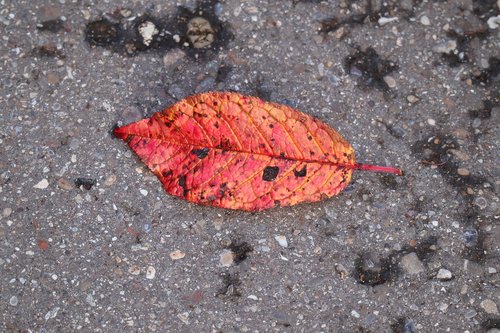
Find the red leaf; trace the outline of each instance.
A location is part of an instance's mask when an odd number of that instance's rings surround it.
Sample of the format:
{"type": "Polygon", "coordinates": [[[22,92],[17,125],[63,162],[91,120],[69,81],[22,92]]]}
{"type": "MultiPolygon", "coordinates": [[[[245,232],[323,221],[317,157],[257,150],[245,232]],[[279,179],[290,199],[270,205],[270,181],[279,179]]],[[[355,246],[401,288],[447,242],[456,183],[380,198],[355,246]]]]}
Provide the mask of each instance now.
{"type": "Polygon", "coordinates": [[[277,205],[286,206],[306,201],[312,202],[336,195],[350,182],[353,169],[369,170],[401,174],[400,170],[395,168],[356,164],[352,147],[337,132],[321,121],[290,107],[231,92],[211,92],[191,96],[156,114],[149,118],[115,129],[115,136],[123,139],[160,180],[168,193],[196,203],[232,209],[252,210],[263,210],[277,205]]]}

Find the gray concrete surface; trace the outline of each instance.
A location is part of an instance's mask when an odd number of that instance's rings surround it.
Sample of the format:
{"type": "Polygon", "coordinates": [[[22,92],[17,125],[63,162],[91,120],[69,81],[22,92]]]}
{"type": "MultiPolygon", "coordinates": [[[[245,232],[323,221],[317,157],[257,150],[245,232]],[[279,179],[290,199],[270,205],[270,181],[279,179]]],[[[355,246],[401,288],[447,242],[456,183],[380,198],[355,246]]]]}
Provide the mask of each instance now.
{"type": "Polygon", "coordinates": [[[499,30],[492,19],[500,14],[497,1],[372,1],[371,7],[364,1],[223,1],[197,9],[195,1],[180,1],[184,11],[169,1],[13,1],[0,1],[0,310],[0,332],[10,332],[498,332],[500,323],[498,194],[499,90],[498,72],[499,30]],[[149,116],[187,95],[206,90],[234,90],[291,105],[330,124],[355,146],[358,161],[403,167],[405,178],[356,171],[348,189],[331,200],[251,214],[200,207],[166,195],[159,183],[122,141],[111,137],[112,127],[149,116]],[[194,49],[185,33],[185,20],[197,15],[207,17],[214,31],[214,42],[205,49],[194,49]],[[146,20],[162,31],[142,27],[145,37],[134,32],[146,20]]]}

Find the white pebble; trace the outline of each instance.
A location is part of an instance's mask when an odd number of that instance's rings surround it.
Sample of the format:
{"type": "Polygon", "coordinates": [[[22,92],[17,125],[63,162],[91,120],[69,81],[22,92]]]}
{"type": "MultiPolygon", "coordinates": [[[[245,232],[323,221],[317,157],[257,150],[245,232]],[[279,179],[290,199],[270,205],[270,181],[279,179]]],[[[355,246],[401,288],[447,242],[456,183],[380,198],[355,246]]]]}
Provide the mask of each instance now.
{"type": "Polygon", "coordinates": [[[287,248],[288,247],[288,243],[286,237],[281,235],[277,235],[279,236],[275,236],[275,239],[281,247],[287,248]]]}
{"type": "Polygon", "coordinates": [[[500,25],[500,15],[492,17],[490,17],[487,21],[488,27],[491,29],[495,29],[499,27],[500,25]]]}
{"type": "Polygon", "coordinates": [[[387,25],[386,24],[391,22],[399,20],[398,19],[398,17],[380,17],[378,20],[378,24],[381,26],[387,25]]]}
{"type": "Polygon", "coordinates": [[[222,267],[229,267],[233,265],[234,259],[234,253],[230,250],[227,249],[223,251],[220,256],[219,261],[222,267]]]}
{"type": "Polygon", "coordinates": [[[436,121],[434,119],[430,118],[428,120],[427,118],[427,123],[432,126],[435,126],[436,125],[436,121]]]}
{"type": "Polygon", "coordinates": [[[396,87],[396,83],[395,79],[391,76],[386,76],[383,78],[385,82],[388,86],[390,88],[394,88],[396,87]]]}
{"type": "Polygon", "coordinates": [[[442,268],[438,271],[438,272],[436,276],[437,279],[442,280],[450,280],[452,278],[452,274],[449,270],[442,268]]]}
{"type": "Polygon", "coordinates": [[[10,299],[9,304],[12,306],[17,306],[18,304],[18,298],[16,296],[12,296],[10,299]]]}
{"type": "Polygon", "coordinates": [[[356,318],[360,318],[360,315],[357,311],[353,310],[352,309],[351,314],[352,316],[356,318]]]}
{"type": "Polygon", "coordinates": [[[140,193],[144,196],[147,196],[148,195],[148,191],[144,189],[140,189],[140,193]]]}
{"type": "Polygon", "coordinates": [[[179,260],[185,257],[186,254],[183,252],[179,250],[172,251],[169,255],[172,260],[179,260]]]}
{"type": "Polygon", "coordinates": [[[154,23],[149,21],[147,21],[143,23],[138,28],[139,32],[143,38],[143,43],[147,46],[149,46],[154,36],[159,33],[159,32],[154,23]]]}
{"type": "Polygon", "coordinates": [[[154,267],[153,266],[149,266],[146,271],[146,278],[149,279],[154,279],[155,277],[156,271],[154,267]]]}
{"type": "Polygon", "coordinates": [[[45,179],[43,179],[35,185],[32,187],[39,189],[46,189],[49,185],[49,184],[48,180],[44,178],[45,179]]]}
{"type": "Polygon", "coordinates": [[[430,21],[428,17],[424,15],[424,17],[423,15],[420,19],[420,23],[423,25],[428,26],[430,25],[430,21]]]}

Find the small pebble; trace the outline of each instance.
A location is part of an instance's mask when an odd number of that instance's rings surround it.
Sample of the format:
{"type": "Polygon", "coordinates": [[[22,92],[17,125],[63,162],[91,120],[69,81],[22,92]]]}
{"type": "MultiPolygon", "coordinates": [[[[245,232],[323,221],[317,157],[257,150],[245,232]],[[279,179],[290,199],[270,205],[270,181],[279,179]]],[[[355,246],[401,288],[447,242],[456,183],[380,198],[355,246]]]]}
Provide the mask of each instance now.
{"type": "Polygon", "coordinates": [[[422,272],[425,271],[425,267],[418,257],[416,253],[413,252],[406,255],[401,258],[401,263],[400,263],[402,268],[406,273],[410,275],[414,275],[422,272]]]}
{"type": "Polygon", "coordinates": [[[477,315],[477,313],[474,309],[471,309],[467,310],[464,314],[465,318],[467,319],[471,319],[477,315]]]}
{"type": "Polygon", "coordinates": [[[275,236],[275,239],[281,247],[287,248],[288,247],[288,243],[286,237],[281,235],[277,235],[279,236],[275,236]]]}
{"type": "Polygon", "coordinates": [[[479,207],[479,208],[483,210],[483,209],[487,208],[488,204],[487,200],[483,197],[479,197],[474,200],[474,204],[479,207]]]}
{"type": "Polygon", "coordinates": [[[12,209],[8,207],[6,208],[4,208],[2,212],[2,216],[5,217],[9,217],[12,213],[12,209]]]}
{"type": "Polygon", "coordinates": [[[106,186],[110,186],[114,184],[115,183],[117,178],[116,175],[111,175],[107,177],[104,183],[106,186]]]}
{"type": "Polygon", "coordinates": [[[435,126],[436,125],[436,121],[434,119],[430,118],[428,120],[427,118],[427,123],[432,126],[435,126]]]}
{"type": "Polygon", "coordinates": [[[398,19],[398,17],[380,17],[378,20],[378,24],[381,26],[383,26],[391,22],[399,20],[398,19]]]}
{"type": "Polygon", "coordinates": [[[169,255],[172,260],[179,260],[185,257],[186,255],[185,253],[179,250],[172,251],[169,255]]]}
{"type": "Polygon", "coordinates": [[[138,28],[138,30],[141,35],[142,36],[144,45],[149,46],[152,41],[154,36],[159,33],[159,32],[154,23],[150,21],[146,21],[141,24],[138,28]]]}
{"type": "Polygon", "coordinates": [[[153,266],[149,266],[146,271],[146,278],[149,279],[154,279],[155,277],[156,271],[154,267],[153,266]]]}
{"type": "Polygon", "coordinates": [[[352,309],[351,314],[352,316],[356,318],[360,318],[360,315],[357,311],[353,310],[352,309]]]}
{"type": "Polygon", "coordinates": [[[139,190],[140,192],[143,196],[147,196],[148,195],[148,191],[144,189],[141,189],[139,190]]]}
{"type": "Polygon", "coordinates": [[[437,279],[442,280],[450,280],[452,278],[452,274],[449,270],[442,268],[438,271],[438,272],[436,276],[437,279]]]}
{"type": "Polygon", "coordinates": [[[468,169],[464,168],[458,168],[457,171],[458,175],[465,177],[470,175],[470,173],[468,169]]]}
{"type": "Polygon", "coordinates": [[[49,185],[49,183],[47,179],[43,179],[35,185],[32,187],[39,189],[46,189],[49,185]]]}
{"type": "Polygon", "coordinates": [[[394,88],[396,87],[396,83],[395,79],[391,76],[385,76],[384,79],[385,83],[387,84],[389,88],[394,88]]]}
{"type": "Polygon", "coordinates": [[[438,307],[438,308],[441,312],[445,312],[448,309],[449,305],[445,303],[441,303],[438,307]]]}
{"type": "Polygon", "coordinates": [[[408,95],[407,97],[407,101],[413,104],[414,103],[418,102],[420,99],[417,97],[413,95],[408,95]]]}
{"type": "MultiPolygon", "coordinates": [[[[184,58],[186,54],[185,53],[185,52],[178,48],[176,48],[166,53],[163,57],[163,64],[167,67],[174,65],[184,58]]],[[[179,39],[180,42],[180,36],[176,35],[179,39]]]]}
{"type": "Polygon", "coordinates": [[[497,273],[497,270],[493,267],[488,267],[488,272],[489,274],[493,274],[497,273]]]}
{"type": "Polygon", "coordinates": [[[454,51],[457,47],[457,41],[455,40],[451,40],[444,42],[434,46],[433,49],[434,52],[439,53],[443,53],[448,54],[454,51]]]}
{"type": "Polygon", "coordinates": [[[498,310],[497,306],[495,302],[489,299],[484,299],[480,304],[481,307],[486,313],[495,315],[498,314],[498,310]]]}
{"type": "Polygon", "coordinates": [[[233,266],[234,258],[234,253],[230,250],[225,249],[222,253],[221,253],[219,261],[222,267],[230,267],[232,264],[233,266]]]}
{"type": "Polygon", "coordinates": [[[9,304],[12,306],[17,306],[18,304],[18,298],[16,296],[12,296],[9,301],[9,304]]]}
{"type": "Polygon", "coordinates": [[[59,83],[60,80],[57,74],[58,73],[53,72],[49,72],[47,75],[47,82],[50,84],[55,84],[59,83]]]}
{"type": "Polygon", "coordinates": [[[482,122],[480,118],[475,118],[472,123],[472,127],[475,128],[479,128],[482,122]]]}
{"type": "Polygon", "coordinates": [[[495,29],[499,27],[500,25],[500,15],[496,16],[494,16],[489,18],[487,21],[488,27],[491,29],[495,29]]]}
{"type": "Polygon", "coordinates": [[[134,265],[132,265],[128,270],[129,273],[133,275],[139,275],[140,273],[140,268],[138,266],[134,265]]]}
{"type": "Polygon", "coordinates": [[[430,25],[430,21],[428,17],[424,15],[424,17],[423,15],[420,19],[420,23],[423,25],[428,26],[430,25]]]}

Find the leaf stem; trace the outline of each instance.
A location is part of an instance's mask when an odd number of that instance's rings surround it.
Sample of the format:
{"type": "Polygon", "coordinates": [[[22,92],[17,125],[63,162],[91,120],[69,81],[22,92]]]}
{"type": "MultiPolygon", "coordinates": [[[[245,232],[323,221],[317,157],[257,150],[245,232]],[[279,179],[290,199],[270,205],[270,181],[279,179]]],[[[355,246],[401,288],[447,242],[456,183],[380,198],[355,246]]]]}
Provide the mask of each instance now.
{"type": "Polygon", "coordinates": [[[401,176],[404,174],[402,170],[398,168],[392,167],[374,165],[362,164],[354,164],[351,169],[360,170],[370,171],[377,172],[392,173],[401,176]]]}

